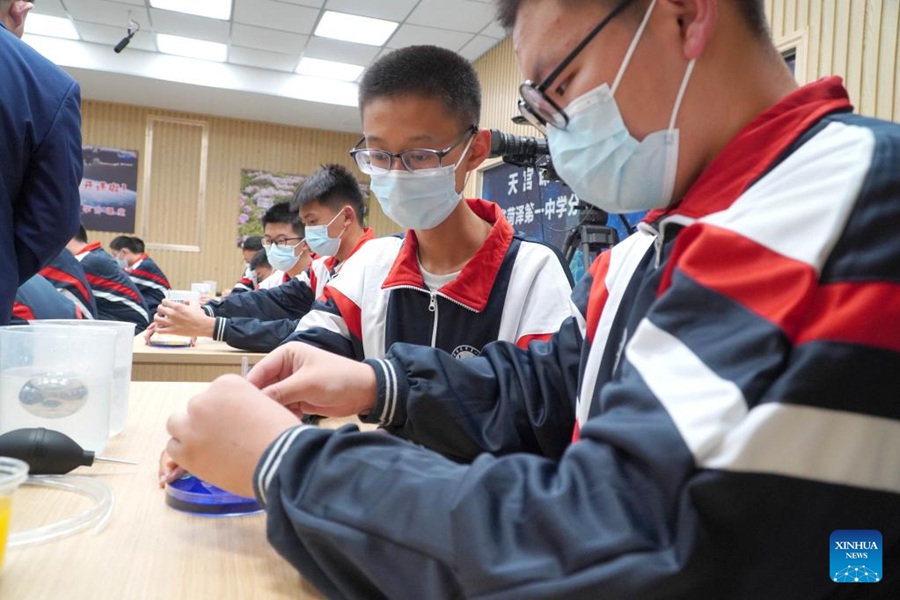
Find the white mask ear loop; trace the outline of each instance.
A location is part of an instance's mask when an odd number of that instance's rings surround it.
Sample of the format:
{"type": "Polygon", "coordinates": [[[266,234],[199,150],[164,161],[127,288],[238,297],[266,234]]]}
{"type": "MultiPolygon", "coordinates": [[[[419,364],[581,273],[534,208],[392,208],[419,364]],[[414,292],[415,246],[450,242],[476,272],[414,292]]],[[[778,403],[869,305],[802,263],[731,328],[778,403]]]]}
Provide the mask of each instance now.
{"type": "Polygon", "coordinates": [[[657,0],[652,1],[640,24],[638,29],[628,49],[611,88],[611,93],[614,96],[626,69],[633,55],[645,29],[657,0]]]}
{"type": "Polygon", "coordinates": [[[675,129],[675,124],[686,90],[688,84],[693,72],[696,63],[696,59],[692,59],[688,65],[674,105],[668,129],[669,132],[675,129]]]}
{"type": "MultiPolygon", "coordinates": [[[[454,174],[465,157],[471,146],[471,145],[478,133],[476,132],[471,135],[460,157],[454,165],[454,174]]],[[[469,176],[472,172],[467,170],[463,186],[463,190],[465,190],[465,186],[467,185],[469,176]]],[[[462,196],[462,191],[459,191],[460,197],[462,196]]]]}

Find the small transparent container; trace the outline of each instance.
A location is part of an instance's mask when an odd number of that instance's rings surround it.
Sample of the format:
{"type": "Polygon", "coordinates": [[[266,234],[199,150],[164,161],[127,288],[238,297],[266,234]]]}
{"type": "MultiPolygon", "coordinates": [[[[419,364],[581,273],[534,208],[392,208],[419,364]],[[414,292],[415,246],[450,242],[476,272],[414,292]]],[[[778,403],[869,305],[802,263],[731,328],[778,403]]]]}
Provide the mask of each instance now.
{"type": "Polygon", "coordinates": [[[0,568],[2,568],[9,535],[13,496],[15,492],[28,476],[28,465],[20,460],[7,457],[0,457],[0,568]]]}
{"type": "Polygon", "coordinates": [[[107,327],[112,329],[116,332],[115,364],[113,388],[113,394],[110,402],[109,433],[111,437],[121,432],[124,427],[127,417],[133,358],[133,353],[135,330],[135,325],[129,322],[90,320],[54,319],[50,320],[35,320],[30,323],[33,327],[56,326],[83,327],[107,327]]]}

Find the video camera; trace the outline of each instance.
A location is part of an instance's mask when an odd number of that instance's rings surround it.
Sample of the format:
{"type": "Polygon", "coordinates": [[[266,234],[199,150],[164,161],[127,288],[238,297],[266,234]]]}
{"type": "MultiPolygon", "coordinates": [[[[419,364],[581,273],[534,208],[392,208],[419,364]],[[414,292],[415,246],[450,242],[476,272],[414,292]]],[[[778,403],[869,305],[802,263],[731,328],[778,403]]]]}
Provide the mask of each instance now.
{"type": "Polygon", "coordinates": [[[545,179],[559,180],[551,161],[547,139],[529,136],[518,136],[495,129],[490,129],[491,139],[490,158],[501,157],[506,163],[521,167],[537,167],[543,171],[545,179]]]}

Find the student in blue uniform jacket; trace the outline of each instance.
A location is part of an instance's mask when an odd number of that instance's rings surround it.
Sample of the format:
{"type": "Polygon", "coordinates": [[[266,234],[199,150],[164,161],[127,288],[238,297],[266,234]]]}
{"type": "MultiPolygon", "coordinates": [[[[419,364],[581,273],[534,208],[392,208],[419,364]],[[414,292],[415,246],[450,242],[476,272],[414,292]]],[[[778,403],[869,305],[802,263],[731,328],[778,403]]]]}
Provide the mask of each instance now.
{"type": "Polygon", "coordinates": [[[87,280],[87,276],[81,264],[68,249],[63,248],[57,256],[45,267],[39,273],[52,284],[61,294],[76,305],[85,319],[96,319],[98,311],[92,288],[87,280]]]}
{"type": "Polygon", "coordinates": [[[82,315],[80,310],[76,305],[59,293],[55,287],[46,279],[40,275],[35,275],[17,288],[12,313],[11,324],[16,325],[25,324],[30,321],[42,319],[81,319],[82,315]]]}
{"type": "Polygon", "coordinates": [[[397,343],[382,360],[357,363],[297,343],[284,346],[257,364],[246,379],[225,375],[169,420],[171,457],[203,480],[244,495],[254,493],[266,507],[269,540],[324,595],[334,598],[603,598],[626,599],[897,598],[900,591],[900,256],[900,125],[855,115],[839,78],[825,78],[799,88],[768,33],[763,0],[502,0],[502,24],[512,28],[512,44],[527,82],[521,88],[524,113],[547,130],[553,166],[579,197],[613,214],[653,208],[636,233],[598,258],[571,298],[578,311],[548,342],[490,344],[480,356],[462,362],[434,349],[397,343]],[[838,531],[848,541],[878,540],[878,565],[869,583],[846,582],[846,556],[829,565],[830,537],[838,531]],[[302,426],[282,403],[328,415],[352,414],[399,429],[414,443],[348,426],[335,431],[302,426]],[[429,448],[453,452],[456,463],[429,448]]]}
{"type": "Polygon", "coordinates": [[[125,235],[115,237],[109,244],[117,264],[124,270],[141,293],[147,305],[151,318],[158,306],[166,296],[166,291],[170,290],[171,286],[165,274],[155,261],[145,253],[145,243],[139,238],[125,235]]]}
{"type": "Polygon", "coordinates": [[[72,78],[21,41],[27,14],[34,4],[18,0],[0,0],[0,282],[0,326],[8,322],[16,288],[40,270],[63,248],[78,226],[80,206],[79,187],[83,168],[80,126],[80,94],[78,85],[72,78]]]}
{"type": "Polygon", "coordinates": [[[98,319],[130,322],[135,324],[137,333],[142,331],[149,325],[149,313],[145,302],[138,289],[124,271],[118,266],[113,258],[103,250],[99,242],[89,243],[84,227],[80,226],[78,231],[67,246],[84,268],[88,280],[93,290],[98,310],[98,319]]]}

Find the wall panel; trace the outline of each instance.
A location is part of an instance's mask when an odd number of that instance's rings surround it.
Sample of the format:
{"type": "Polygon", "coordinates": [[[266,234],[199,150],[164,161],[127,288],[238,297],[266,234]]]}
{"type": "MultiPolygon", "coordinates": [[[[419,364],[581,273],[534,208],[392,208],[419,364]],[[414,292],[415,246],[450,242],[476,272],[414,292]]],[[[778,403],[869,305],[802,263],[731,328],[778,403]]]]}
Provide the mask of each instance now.
{"type": "MultiPolygon", "coordinates": [[[[199,253],[170,250],[151,250],[176,287],[188,286],[194,280],[215,279],[223,287],[232,285],[240,275],[241,254],[236,246],[236,225],[241,168],[255,168],[308,175],[323,163],[334,162],[347,166],[366,184],[369,178],[358,171],[347,153],[360,134],[324,131],[91,101],[85,101],[83,108],[83,136],[85,144],[121,147],[140,151],[138,181],[143,182],[147,162],[144,155],[144,142],[148,117],[155,116],[202,121],[208,125],[209,135],[206,201],[199,253]]],[[[166,166],[168,185],[175,189],[186,187],[188,196],[196,193],[199,156],[183,160],[182,152],[189,145],[196,149],[196,138],[187,132],[172,131],[154,151],[173,150],[166,166]]],[[[179,210],[175,196],[167,210],[151,202],[149,220],[165,223],[166,229],[156,230],[151,226],[145,242],[153,244],[179,239],[197,222],[198,217],[184,206],[179,210]]],[[[375,202],[370,202],[371,220],[379,234],[387,233],[388,222],[375,202]]],[[[136,232],[143,231],[142,203],[146,197],[139,186],[136,232]]],[[[106,243],[117,234],[101,232],[88,232],[91,238],[106,243]]]]}

